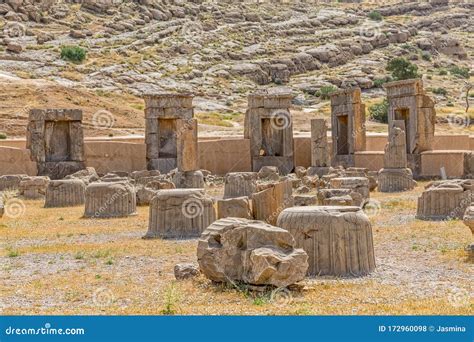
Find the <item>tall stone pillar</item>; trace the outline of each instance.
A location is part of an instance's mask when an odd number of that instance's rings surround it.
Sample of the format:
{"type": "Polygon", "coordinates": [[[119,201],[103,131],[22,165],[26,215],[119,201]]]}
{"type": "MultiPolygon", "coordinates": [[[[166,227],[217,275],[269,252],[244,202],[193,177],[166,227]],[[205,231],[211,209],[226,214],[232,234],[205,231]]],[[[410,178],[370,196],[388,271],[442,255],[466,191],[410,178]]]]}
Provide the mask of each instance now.
{"type": "Polygon", "coordinates": [[[325,119],[311,119],[311,166],[308,170],[308,175],[317,175],[320,177],[325,174],[329,173],[330,169],[329,152],[328,146],[327,131],[328,127],[325,119]]]}

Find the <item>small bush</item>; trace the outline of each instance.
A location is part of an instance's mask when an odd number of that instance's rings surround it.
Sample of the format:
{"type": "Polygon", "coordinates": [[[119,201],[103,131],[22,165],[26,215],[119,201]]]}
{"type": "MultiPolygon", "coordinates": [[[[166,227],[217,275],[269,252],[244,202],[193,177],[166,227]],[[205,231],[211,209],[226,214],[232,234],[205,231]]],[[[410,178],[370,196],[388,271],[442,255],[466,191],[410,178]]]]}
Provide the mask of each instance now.
{"type": "Polygon", "coordinates": [[[418,69],[416,65],[401,57],[397,57],[390,60],[387,65],[386,70],[392,72],[393,79],[398,80],[403,80],[417,78],[419,77],[418,73],[418,69]]]}
{"type": "Polygon", "coordinates": [[[78,63],[84,61],[86,57],[86,51],[85,49],[78,46],[65,46],[61,47],[61,59],[67,60],[72,62],[76,62],[78,63]]]}
{"type": "Polygon", "coordinates": [[[330,98],[330,94],[337,90],[337,88],[336,87],[331,85],[332,86],[325,86],[321,87],[319,91],[316,92],[316,96],[320,97],[322,100],[326,100],[330,98]]]}
{"type": "Polygon", "coordinates": [[[468,67],[464,67],[452,66],[449,70],[451,74],[459,77],[469,79],[470,77],[470,70],[468,67]]]}
{"type": "Polygon", "coordinates": [[[0,133],[0,139],[7,139],[7,135],[4,133],[0,133]]]}
{"type": "Polygon", "coordinates": [[[373,11],[369,13],[368,16],[371,20],[377,21],[381,21],[383,18],[383,16],[377,11],[373,11]]]}
{"type": "Polygon", "coordinates": [[[449,73],[445,70],[443,69],[439,71],[439,75],[442,76],[446,75],[449,73]]]}
{"type": "Polygon", "coordinates": [[[421,54],[423,60],[427,61],[431,61],[431,54],[428,52],[423,52],[422,55],[421,54]]]}
{"type": "Polygon", "coordinates": [[[392,81],[391,77],[387,76],[386,77],[379,79],[374,80],[374,86],[376,87],[380,87],[384,84],[388,82],[392,81]]]}
{"type": "Polygon", "coordinates": [[[447,90],[443,88],[439,87],[440,88],[436,88],[432,89],[432,91],[434,94],[446,96],[447,94],[447,90]]]}
{"type": "Polygon", "coordinates": [[[388,101],[389,100],[385,99],[380,103],[375,104],[370,107],[369,106],[369,111],[371,120],[383,123],[388,123],[388,101]]]}

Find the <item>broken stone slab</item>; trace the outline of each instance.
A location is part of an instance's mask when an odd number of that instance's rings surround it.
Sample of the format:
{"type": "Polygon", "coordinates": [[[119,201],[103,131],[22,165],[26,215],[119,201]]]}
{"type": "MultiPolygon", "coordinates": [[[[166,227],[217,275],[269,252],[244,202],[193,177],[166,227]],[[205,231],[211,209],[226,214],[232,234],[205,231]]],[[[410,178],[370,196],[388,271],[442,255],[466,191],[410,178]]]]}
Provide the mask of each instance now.
{"type": "Polygon", "coordinates": [[[206,227],[215,221],[216,216],[213,198],[205,194],[204,189],[170,189],[166,190],[159,190],[150,202],[148,230],[144,238],[171,238],[173,239],[198,237],[206,227]]]}
{"type": "Polygon", "coordinates": [[[264,166],[258,171],[258,175],[257,173],[259,179],[270,180],[278,181],[280,177],[279,174],[279,169],[275,166],[264,166]]]}
{"type": "Polygon", "coordinates": [[[200,272],[198,265],[197,265],[193,263],[179,263],[181,264],[176,264],[174,267],[174,274],[176,279],[179,280],[183,280],[188,279],[199,276],[200,272]]]}
{"type": "Polygon", "coordinates": [[[238,197],[226,199],[217,200],[217,218],[219,219],[229,217],[236,217],[240,218],[253,219],[250,202],[248,197],[244,196],[242,197],[238,197]]]}
{"type": "Polygon", "coordinates": [[[19,185],[22,180],[23,179],[28,177],[26,174],[24,175],[6,175],[0,176],[0,191],[10,191],[17,190],[19,189],[19,185]]]}
{"type": "Polygon", "coordinates": [[[241,218],[226,218],[215,221],[203,232],[198,242],[197,257],[201,272],[208,278],[214,281],[234,284],[239,283],[254,285],[270,285],[278,287],[286,287],[304,279],[308,266],[307,255],[304,250],[295,248],[295,242],[289,231],[258,221],[254,221],[241,218]]]}
{"type": "Polygon", "coordinates": [[[46,189],[50,180],[49,177],[43,176],[33,176],[31,177],[26,177],[22,179],[19,185],[19,193],[23,198],[28,199],[43,199],[46,193],[46,189]]]}
{"type": "Polygon", "coordinates": [[[292,181],[286,180],[284,181],[267,184],[265,189],[255,193],[252,196],[252,210],[255,219],[267,222],[271,224],[275,224],[279,213],[285,208],[293,206],[292,187],[292,181]]]}
{"type": "Polygon", "coordinates": [[[289,231],[295,239],[296,247],[304,249],[308,255],[309,268],[307,274],[313,276],[325,275],[338,276],[364,276],[375,270],[375,259],[371,224],[369,219],[359,207],[349,206],[310,206],[288,208],[282,211],[278,218],[277,225],[289,231]]]}
{"type": "MultiPolygon", "coordinates": [[[[344,189],[350,189],[358,193],[362,196],[362,202],[370,198],[369,182],[368,178],[364,177],[337,177],[330,180],[330,184],[331,188],[335,189],[339,188],[344,189]]],[[[360,205],[363,203],[359,203],[356,205],[360,205]]]]}
{"type": "Polygon", "coordinates": [[[380,192],[400,192],[412,190],[417,184],[413,179],[413,175],[411,169],[407,168],[398,168],[392,169],[384,168],[379,171],[378,182],[378,188],[380,192]]]}
{"type": "Polygon", "coordinates": [[[294,205],[295,206],[308,206],[317,205],[318,200],[317,195],[293,195],[294,205]]]}
{"type": "Polygon", "coordinates": [[[204,188],[205,184],[204,179],[202,172],[198,170],[199,171],[184,171],[186,172],[176,171],[172,172],[172,182],[175,184],[176,188],[188,188],[193,189],[200,188],[204,188]]]}
{"type": "MultiPolygon", "coordinates": [[[[175,189],[175,185],[170,181],[163,179],[159,179],[157,180],[150,180],[145,184],[140,184],[136,185],[137,205],[141,206],[145,205],[149,205],[153,197],[156,195],[157,191],[167,189],[175,189]]],[[[148,177],[147,179],[154,178],[156,177],[148,177]]]]}
{"type": "Polygon", "coordinates": [[[86,168],[75,173],[69,175],[64,178],[67,179],[79,179],[85,183],[87,185],[91,183],[99,180],[99,177],[94,167],[87,167],[86,168]]]}

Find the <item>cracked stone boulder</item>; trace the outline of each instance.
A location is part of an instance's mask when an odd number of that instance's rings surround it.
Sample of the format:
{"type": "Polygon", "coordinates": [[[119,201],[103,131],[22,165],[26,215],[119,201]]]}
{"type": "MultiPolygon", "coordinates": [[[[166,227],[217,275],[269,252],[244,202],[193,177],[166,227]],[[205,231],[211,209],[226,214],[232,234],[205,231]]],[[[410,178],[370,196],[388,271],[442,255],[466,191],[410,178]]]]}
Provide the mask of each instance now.
{"type": "Polygon", "coordinates": [[[242,283],[254,285],[272,285],[278,287],[285,287],[304,279],[308,266],[308,255],[304,250],[295,248],[295,240],[288,231],[259,221],[254,221],[241,218],[226,218],[215,221],[203,232],[198,242],[197,257],[201,272],[208,278],[216,282],[237,283],[242,283]]]}

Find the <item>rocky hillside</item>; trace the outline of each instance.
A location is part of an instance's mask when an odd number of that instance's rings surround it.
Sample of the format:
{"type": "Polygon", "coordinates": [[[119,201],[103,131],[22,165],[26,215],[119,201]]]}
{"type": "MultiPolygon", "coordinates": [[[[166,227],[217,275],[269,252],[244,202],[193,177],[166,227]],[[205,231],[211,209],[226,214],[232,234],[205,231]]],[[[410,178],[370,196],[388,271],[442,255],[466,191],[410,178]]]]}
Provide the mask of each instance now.
{"type": "MultiPolygon", "coordinates": [[[[405,57],[417,65],[429,94],[435,98],[439,116],[454,115],[465,117],[466,91],[473,66],[474,42],[474,2],[449,3],[445,1],[415,2],[378,6],[371,3],[346,3],[342,1],[331,3],[290,1],[286,4],[250,1],[152,0],[0,0],[0,132],[9,136],[23,135],[28,106],[80,106],[84,108],[89,135],[142,133],[143,126],[141,94],[165,90],[188,90],[197,95],[195,102],[203,134],[241,134],[247,94],[257,87],[288,86],[295,92],[295,127],[302,132],[308,129],[308,117],[328,115],[327,92],[335,88],[361,86],[368,105],[381,100],[384,95],[382,86],[389,74],[385,69],[388,60],[397,56],[405,57]],[[84,61],[73,62],[61,56],[65,46],[81,47],[86,54],[84,61]],[[111,124],[104,128],[96,125],[98,112],[111,124]]],[[[471,131],[473,126],[462,125],[456,129],[471,131]]],[[[382,131],[381,125],[371,124],[369,128],[382,131]]],[[[452,126],[441,127],[449,131],[452,126]]]]}

